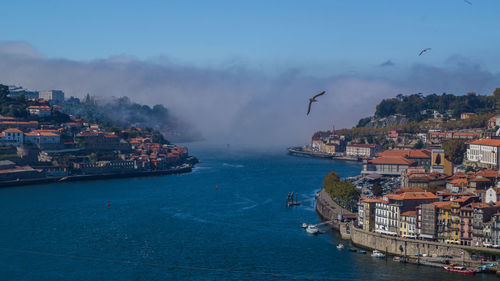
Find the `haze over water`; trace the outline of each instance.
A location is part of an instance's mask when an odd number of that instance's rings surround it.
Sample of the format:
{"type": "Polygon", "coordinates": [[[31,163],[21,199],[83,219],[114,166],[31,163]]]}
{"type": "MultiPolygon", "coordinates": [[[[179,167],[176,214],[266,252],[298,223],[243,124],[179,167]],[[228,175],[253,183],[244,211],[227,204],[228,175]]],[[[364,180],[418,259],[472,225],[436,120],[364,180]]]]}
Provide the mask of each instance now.
{"type": "Polygon", "coordinates": [[[459,276],[439,269],[398,264],[391,261],[379,260],[334,248],[340,241],[336,234],[330,232],[315,237],[307,235],[300,227],[302,222],[315,223],[321,222],[313,209],[313,195],[321,186],[323,177],[329,170],[336,170],[342,176],[357,175],[362,167],[358,164],[287,156],[284,151],[263,153],[225,149],[203,149],[194,147],[191,151],[203,161],[192,173],[184,175],[5,188],[0,189],[0,275],[2,280],[174,280],[178,279],[197,280],[282,280],[323,279],[346,280],[441,280],[445,278],[480,279],[496,279],[495,275],[459,276]],[[286,194],[291,191],[297,191],[299,200],[307,200],[299,208],[285,209],[286,194]]]}

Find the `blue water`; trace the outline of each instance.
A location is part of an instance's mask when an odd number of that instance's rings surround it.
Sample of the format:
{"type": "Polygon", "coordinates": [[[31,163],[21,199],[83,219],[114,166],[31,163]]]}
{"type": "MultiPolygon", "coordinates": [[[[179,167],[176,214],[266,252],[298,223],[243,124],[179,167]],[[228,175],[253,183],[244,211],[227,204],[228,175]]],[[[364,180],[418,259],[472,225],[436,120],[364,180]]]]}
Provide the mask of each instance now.
{"type": "Polygon", "coordinates": [[[172,176],[17,187],[0,189],[0,280],[275,280],[439,280],[457,278],[465,280],[496,279],[495,275],[479,275],[472,277],[445,272],[441,269],[399,264],[345,251],[338,251],[335,247],[340,241],[336,233],[329,232],[318,236],[308,236],[300,226],[303,222],[316,223],[321,222],[313,209],[313,195],[321,186],[324,175],[333,169],[343,176],[357,175],[362,167],[358,164],[287,156],[284,152],[248,152],[231,149],[204,149],[196,147],[190,151],[202,160],[192,173],[172,176]],[[285,209],[285,198],[289,191],[295,191],[304,202],[300,207],[285,209]]]}

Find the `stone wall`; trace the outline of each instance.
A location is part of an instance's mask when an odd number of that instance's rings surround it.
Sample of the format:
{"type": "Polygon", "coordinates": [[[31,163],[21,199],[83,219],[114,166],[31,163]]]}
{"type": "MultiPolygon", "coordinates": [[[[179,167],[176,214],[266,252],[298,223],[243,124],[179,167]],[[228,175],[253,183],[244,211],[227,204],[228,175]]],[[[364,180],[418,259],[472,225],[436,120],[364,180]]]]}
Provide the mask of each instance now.
{"type": "Polygon", "coordinates": [[[342,208],[334,202],[330,196],[326,192],[323,188],[316,197],[316,210],[322,219],[329,221],[331,221],[330,225],[335,229],[339,230],[340,225],[339,224],[339,215],[346,214],[353,214],[350,212],[342,208]]]}
{"type": "Polygon", "coordinates": [[[321,217],[326,220],[333,220],[332,227],[340,231],[344,239],[350,239],[354,245],[362,248],[375,249],[392,255],[412,257],[419,254],[433,257],[444,255],[453,257],[453,260],[459,261],[472,262],[471,255],[495,255],[500,256],[500,250],[498,249],[473,247],[419,240],[405,238],[380,234],[363,230],[352,225],[338,222],[337,218],[339,213],[348,213],[348,211],[342,209],[337,205],[333,201],[324,190],[321,190],[317,197],[316,210],[321,217]]]}
{"type": "Polygon", "coordinates": [[[472,261],[471,255],[475,253],[487,253],[490,255],[500,255],[500,250],[496,249],[472,247],[434,242],[403,238],[390,236],[363,230],[359,228],[350,226],[350,237],[353,244],[360,247],[374,249],[394,255],[405,256],[425,255],[429,257],[434,257],[442,255],[452,256],[456,260],[472,261]]]}

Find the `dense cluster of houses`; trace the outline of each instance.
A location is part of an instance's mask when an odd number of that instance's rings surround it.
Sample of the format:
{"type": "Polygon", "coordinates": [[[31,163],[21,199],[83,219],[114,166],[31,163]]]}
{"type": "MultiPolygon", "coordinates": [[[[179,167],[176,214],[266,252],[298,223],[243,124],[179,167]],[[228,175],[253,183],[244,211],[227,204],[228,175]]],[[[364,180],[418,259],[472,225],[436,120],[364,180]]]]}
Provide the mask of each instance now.
{"type": "MultiPolygon", "coordinates": [[[[365,161],[363,171],[366,175],[372,173],[385,176],[399,176],[401,180],[401,186],[395,193],[376,198],[363,198],[358,203],[358,226],[365,230],[389,235],[463,245],[481,247],[500,247],[500,190],[498,165],[492,165],[498,161],[497,150],[485,149],[481,146],[498,147],[495,139],[483,139],[469,143],[468,155],[471,150],[491,153],[486,157],[466,158],[482,163],[490,164],[487,169],[476,168],[466,171],[455,168],[444,156],[444,151],[440,149],[428,150],[424,149],[414,150],[390,150],[379,153],[375,158],[365,161]]],[[[477,156],[476,151],[472,155],[477,156]]]]}
{"type": "Polygon", "coordinates": [[[140,129],[129,129],[119,132],[110,132],[96,124],[88,123],[83,120],[72,118],[71,122],[46,124],[41,118],[51,116],[54,111],[62,110],[60,105],[64,100],[64,93],[60,91],[30,92],[21,88],[12,90],[10,95],[29,94],[30,98],[36,100],[40,105],[27,106],[26,110],[30,116],[30,120],[0,115],[0,153],[5,161],[0,164],[0,181],[27,179],[55,176],[60,177],[67,176],[71,174],[90,174],[127,173],[133,171],[147,171],[167,169],[180,163],[188,157],[188,149],[179,146],[162,144],[153,141],[152,133],[145,133],[140,129]],[[142,137],[127,137],[131,134],[142,137]]]}

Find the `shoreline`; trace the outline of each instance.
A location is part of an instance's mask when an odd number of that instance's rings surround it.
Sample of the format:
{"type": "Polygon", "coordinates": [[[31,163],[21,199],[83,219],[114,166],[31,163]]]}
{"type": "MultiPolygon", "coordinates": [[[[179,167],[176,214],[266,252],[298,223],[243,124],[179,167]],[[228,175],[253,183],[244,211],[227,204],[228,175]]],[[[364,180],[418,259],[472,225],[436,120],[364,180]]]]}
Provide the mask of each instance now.
{"type": "MultiPolygon", "coordinates": [[[[390,256],[399,256],[404,257],[404,261],[412,264],[429,266],[442,268],[450,263],[457,263],[472,267],[477,267],[483,264],[482,260],[478,261],[471,258],[472,254],[492,252],[500,253],[500,251],[487,248],[481,248],[440,243],[439,242],[418,240],[404,238],[385,235],[380,233],[369,232],[358,228],[349,223],[341,222],[337,218],[339,213],[352,213],[342,208],[333,201],[322,188],[316,197],[316,205],[315,210],[322,221],[332,221],[326,225],[339,232],[342,239],[349,240],[352,245],[358,248],[370,250],[378,250],[386,254],[386,259],[390,256]],[[437,253],[449,255],[454,254],[454,258],[443,259],[438,257],[434,257],[437,253]],[[460,257],[460,252],[468,253],[460,257]],[[405,252],[400,252],[402,248],[405,252]],[[425,252],[426,256],[422,256],[425,252]]],[[[488,268],[482,272],[500,274],[500,268],[497,266],[492,268],[488,268]]],[[[484,261],[485,264],[492,263],[484,261]]]]}
{"type": "Polygon", "coordinates": [[[336,155],[328,154],[320,152],[306,151],[303,150],[299,147],[289,147],[288,149],[287,147],[288,153],[289,155],[299,157],[307,157],[325,159],[332,160],[347,161],[356,162],[360,162],[360,159],[341,155],[336,155]]]}
{"type": "Polygon", "coordinates": [[[193,158],[192,161],[188,161],[179,166],[164,170],[142,171],[136,171],[124,173],[111,173],[88,175],[74,175],[59,177],[51,177],[31,179],[14,181],[8,181],[0,182],[0,188],[5,187],[10,187],[32,185],[37,185],[53,183],[59,183],[83,181],[102,180],[108,180],[126,178],[130,178],[149,177],[165,175],[182,174],[191,172],[195,164],[198,163],[196,158],[193,158]]]}

